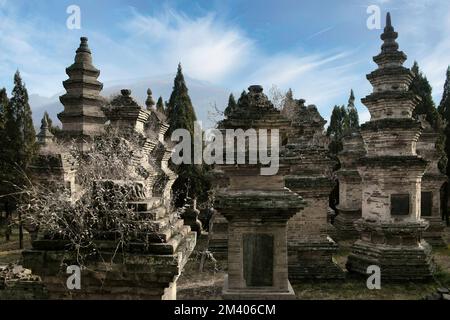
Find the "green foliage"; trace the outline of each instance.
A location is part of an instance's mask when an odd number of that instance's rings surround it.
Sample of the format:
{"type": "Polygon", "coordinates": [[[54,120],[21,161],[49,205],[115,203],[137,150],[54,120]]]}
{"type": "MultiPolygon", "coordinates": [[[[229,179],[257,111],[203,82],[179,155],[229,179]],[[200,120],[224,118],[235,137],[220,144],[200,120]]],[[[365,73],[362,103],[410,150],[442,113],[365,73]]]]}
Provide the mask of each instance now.
{"type": "Polygon", "coordinates": [[[330,143],[329,148],[331,154],[336,155],[340,151],[341,151],[343,147],[342,142],[342,138],[346,128],[348,128],[348,114],[345,106],[338,107],[340,106],[335,105],[333,109],[330,121],[330,125],[327,129],[327,134],[331,139],[330,143]]]}
{"type": "Polygon", "coordinates": [[[224,114],[225,116],[229,116],[232,112],[237,106],[237,104],[234,95],[231,93],[229,97],[227,108],[225,109],[224,114]]]}
{"type": "Polygon", "coordinates": [[[189,96],[188,91],[182,71],[181,64],[179,64],[176,76],[174,80],[174,84],[172,93],[169,100],[167,108],[167,112],[168,122],[170,126],[167,135],[170,137],[173,131],[177,129],[187,129],[193,137],[194,129],[194,123],[197,119],[191,100],[189,96]]]}
{"type": "Polygon", "coordinates": [[[0,153],[0,195],[4,194],[7,190],[3,190],[5,186],[4,179],[5,181],[5,174],[8,170],[6,164],[7,158],[8,160],[9,153],[7,149],[6,125],[6,113],[8,110],[8,106],[9,102],[5,88],[0,90],[0,150],[3,150],[0,153]]]}
{"type": "Polygon", "coordinates": [[[355,102],[355,98],[353,90],[351,91],[347,107],[343,105],[339,107],[338,105],[334,106],[331,117],[329,126],[327,130],[327,134],[331,139],[329,147],[330,153],[333,155],[337,155],[343,148],[342,139],[345,134],[350,131],[359,130],[359,118],[357,110],[354,103],[355,102]]]}
{"type": "MultiPolygon", "coordinates": [[[[7,104],[4,104],[4,129],[3,152],[1,168],[1,175],[2,185],[6,187],[2,192],[13,193],[16,191],[16,186],[20,186],[24,184],[24,180],[37,149],[37,145],[35,141],[36,134],[33,123],[31,109],[28,100],[28,94],[25,86],[18,70],[14,76],[14,86],[11,98],[7,104]]],[[[3,101],[5,96],[3,94],[3,101]]]]}
{"type": "Polygon", "coordinates": [[[419,115],[425,115],[427,121],[431,124],[433,128],[437,128],[439,115],[436,109],[435,104],[432,98],[432,88],[427,79],[424,75],[420,70],[417,62],[415,62],[411,70],[416,75],[410,86],[410,90],[416,94],[421,97],[421,101],[416,107],[413,112],[413,116],[417,119],[419,115]]]}
{"type": "Polygon", "coordinates": [[[156,110],[161,113],[164,114],[165,114],[164,102],[163,101],[162,97],[160,96],[157,102],[156,106],[156,110]]]}
{"type": "Polygon", "coordinates": [[[417,105],[413,111],[413,117],[417,119],[421,115],[425,115],[425,118],[439,134],[436,144],[436,148],[441,156],[439,164],[440,169],[445,172],[447,165],[447,156],[445,150],[446,139],[445,134],[445,129],[443,125],[442,117],[436,108],[435,104],[432,97],[432,88],[425,75],[421,71],[417,62],[415,61],[411,70],[415,76],[410,86],[410,90],[421,98],[421,102],[417,105]]]}
{"type": "MultiPolygon", "coordinates": [[[[170,137],[173,131],[177,129],[186,129],[191,133],[192,141],[192,150],[194,150],[193,146],[194,134],[194,126],[197,119],[188,91],[182,71],[181,65],[179,64],[176,76],[174,82],[173,90],[166,108],[166,113],[170,127],[169,128],[167,134],[170,137]]],[[[202,165],[186,164],[181,164],[172,169],[179,175],[172,188],[174,195],[175,206],[179,207],[183,206],[187,197],[196,198],[201,202],[206,201],[208,196],[207,190],[211,187],[205,173],[208,167],[202,165]]]]}
{"type": "Polygon", "coordinates": [[[355,99],[353,90],[351,90],[350,97],[348,103],[347,109],[348,115],[348,125],[350,129],[358,129],[359,127],[359,118],[357,110],[354,103],[355,99]]]}
{"type": "MultiPolygon", "coordinates": [[[[444,87],[443,95],[439,106],[438,111],[443,121],[447,123],[447,126],[443,129],[444,133],[439,145],[445,152],[446,156],[446,160],[450,158],[450,98],[450,67],[448,67],[446,75],[446,79],[444,87]]],[[[450,174],[450,167],[447,162],[443,163],[440,163],[440,167],[444,170],[449,177],[450,174]]]]}

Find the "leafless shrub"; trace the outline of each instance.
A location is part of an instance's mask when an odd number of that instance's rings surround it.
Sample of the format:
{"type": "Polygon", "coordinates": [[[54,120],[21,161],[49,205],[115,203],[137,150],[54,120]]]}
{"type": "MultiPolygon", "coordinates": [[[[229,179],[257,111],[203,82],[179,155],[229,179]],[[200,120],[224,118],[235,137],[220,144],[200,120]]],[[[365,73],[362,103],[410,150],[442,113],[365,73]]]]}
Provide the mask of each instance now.
{"type": "Polygon", "coordinates": [[[130,242],[135,241],[147,244],[147,233],[153,231],[151,222],[144,218],[130,206],[130,201],[145,197],[145,177],[140,176],[132,162],[137,152],[141,148],[143,137],[136,133],[109,130],[95,141],[87,152],[82,152],[75,142],[66,147],[77,166],[76,178],[79,194],[75,199],[63,182],[41,183],[34,183],[30,181],[22,191],[22,200],[18,207],[29,231],[39,235],[39,239],[47,239],[60,240],[67,243],[67,249],[74,251],[79,264],[84,265],[86,258],[93,254],[100,254],[97,245],[98,240],[111,240],[116,247],[115,252],[126,249],[130,242]]]}

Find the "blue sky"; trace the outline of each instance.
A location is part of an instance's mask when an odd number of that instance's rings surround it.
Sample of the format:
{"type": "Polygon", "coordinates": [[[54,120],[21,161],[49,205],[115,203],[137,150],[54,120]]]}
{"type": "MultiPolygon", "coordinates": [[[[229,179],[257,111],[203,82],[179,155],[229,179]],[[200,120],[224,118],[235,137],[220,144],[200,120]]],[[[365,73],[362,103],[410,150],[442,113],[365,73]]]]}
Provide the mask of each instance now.
{"type": "MultiPolygon", "coordinates": [[[[382,30],[368,30],[366,22],[370,15],[366,12],[369,5],[379,5],[383,18],[387,11],[391,11],[394,25],[400,36],[398,40],[400,47],[408,56],[407,67],[416,59],[433,86],[435,101],[439,103],[446,69],[450,62],[450,0],[326,0],[306,1],[283,0],[279,1],[247,0],[161,1],[89,0],[0,0],[0,85],[11,91],[13,73],[19,68],[30,92],[50,97],[63,91],[61,81],[66,80],[65,68],[71,64],[80,36],[87,36],[94,55],[94,64],[102,71],[100,79],[105,84],[174,73],[178,62],[182,63],[185,75],[238,94],[252,84],[263,84],[267,92],[273,84],[281,90],[292,88],[297,98],[305,98],[309,104],[316,104],[324,117],[328,118],[333,105],[347,103],[350,88],[354,89],[358,101],[372,90],[365,76],[376,67],[371,58],[379,52],[381,43],[379,36],[382,30]],[[69,5],[78,5],[81,10],[81,30],[70,30],[65,26],[68,15],[65,11],[69,5]]],[[[358,102],[358,108],[363,121],[368,120],[368,110],[358,102]]],[[[215,101],[220,108],[227,101],[215,101]]]]}

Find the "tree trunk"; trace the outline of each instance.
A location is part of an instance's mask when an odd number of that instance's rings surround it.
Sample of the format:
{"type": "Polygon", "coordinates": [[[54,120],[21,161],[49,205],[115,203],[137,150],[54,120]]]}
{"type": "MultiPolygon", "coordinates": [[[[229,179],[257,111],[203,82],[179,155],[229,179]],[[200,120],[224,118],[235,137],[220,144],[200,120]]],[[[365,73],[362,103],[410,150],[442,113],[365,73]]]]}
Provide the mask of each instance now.
{"type": "Polygon", "coordinates": [[[7,242],[10,241],[11,229],[11,213],[9,203],[7,200],[5,203],[6,221],[6,225],[5,238],[7,242]]]}
{"type": "Polygon", "coordinates": [[[23,249],[23,228],[21,216],[21,214],[19,211],[19,249],[23,249]]]}

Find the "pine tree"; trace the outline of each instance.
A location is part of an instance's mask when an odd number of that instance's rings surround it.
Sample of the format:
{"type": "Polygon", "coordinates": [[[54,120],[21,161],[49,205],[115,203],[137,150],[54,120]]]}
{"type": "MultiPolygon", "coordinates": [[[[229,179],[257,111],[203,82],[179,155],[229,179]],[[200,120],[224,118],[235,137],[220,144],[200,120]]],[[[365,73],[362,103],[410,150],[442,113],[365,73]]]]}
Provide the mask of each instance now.
{"type": "Polygon", "coordinates": [[[345,131],[349,126],[349,119],[347,111],[345,106],[338,107],[340,106],[335,105],[333,109],[332,114],[330,120],[330,124],[327,130],[327,134],[331,139],[330,143],[329,148],[331,154],[336,155],[340,151],[341,151],[343,147],[342,142],[342,138],[345,131]]]}
{"type": "Polygon", "coordinates": [[[12,208],[7,204],[11,201],[11,197],[5,197],[10,193],[11,187],[10,185],[6,183],[10,178],[8,173],[10,168],[7,164],[9,161],[9,157],[10,155],[7,149],[6,122],[6,118],[8,110],[8,106],[9,102],[6,89],[4,88],[0,90],[0,157],[0,202],[2,206],[1,210],[4,210],[6,213],[6,222],[5,237],[6,241],[10,241],[11,228],[9,222],[10,222],[11,212],[12,208]]]}
{"type": "Polygon", "coordinates": [[[415,61],[411,70],[415,76],[410,86],[410,90],[417,95],[421,97],[421,101],[415,108],[413,112],[413,116],[417,119],[419,115],[425,115],[427,121],[431,124],[433,128],[437,128],[439,115],[436,109],[435,104],[432,97],[432,88],[427,79],[424,75],[420,70],[417,62],[415,61]]]}
{"type": "MultiPolygon", "coordinates": [[[[26,88],[22,81],[19,71],[14,74],[14,85],[11,98],[5,110],[5,133],[4,158],[2,158],[3,180],[7,183],[3,183],[6,187],[6,195],[14,195],[26,182],[26,175],[29,174],[29,167],[37,150],[36,135],[32,119],[32,114],[28,99],[28,93],[26,88]]],[[[18,199],[16,196],[8,196],[6,201],[8,209],[6,211],[10,217],[10,212],[18,199]]],[[[20,214],[19,217],[19,238],[20,248],[22,248],[22,241],[23,235],[20,214]]]]}
{"type": "Polygon", "coordinates": [[[234,95],[231,93],[228,100],[228,104],[227,107],[224,112],[224,115],[227,116],[232,113],[232,112],[237,106],[237,104],[234,95]]]}
{"type": "Polygon", "coordinates": [[[444,89],[442,98],[438,108],[438,111],[442,116],[445,120],[449,121],[450,119],[450,66],[449,66],[446,73],[446,80],[444,85],[444,89]]]}
{"type": "Polygon", "coordinates": [[[351,90],[351,91],[347,107],[348,121],[348,126],[350,130],[358,129],[359,127],[359,118],[357,110],[354,103],[355,102],[355,98],[353,90],[351,90]]]}
{"type": "MultiPolygon", "coordinates": [[[[181,65],[179,64],[176,76],[174,82],[173,90],[166,108],[166,114],[168,119],[169,127],[167,135],[170,137],[173,131],[177,129],[185,129],[189,131],[191,135],[191,147],[193,151],[194,135],[194,126],[197,118],[189,95],[182,71],[181,65]]],[[[187,197],[196,198],[201,202],[206,201],[208,196],[207,192],[210,186],[206,174],[207,167],[202,165],[195,165],[192,160],[192,164],[182,164],[175,167],[174,170],[179,175],[172,188],[174,195],[175,207],[182,207],[185,203],[187,197]]]]}
{"type": "MultiPolygon", "coordinates": [[[[1,133],[0,139],[0,143],[1,143],[4,136],[5,116],[6,107],[9,102],[8,100],[7,93],[5,88],[4,88],[0,90],[0,135],[1,133]]],[[[0,144],[0,146],[3,146],[4,145],[0,144]]]]}
{"type": "Polygon", "coordinates": [[[172,93],[169,100],[167,108],[167,112],[168,122],[170,126],[167,135],[170,137],[173,131],[177,129],[187,129],[193,136],[194,130],[194,123],[197,119],[191,100],[188,93],[188,88],[187,88],[182,70],[181,64],[179,64],[176,76],[174,80],[174,84],[172,93]]]}
{"type": "MultiPolygon", "coordinates": [[[[0,153],[0,186],[4,186],[3,181],[5,181],[4,176],[7,171],[5,164],[7,160],[8,152],[7,147],[6,124],[6,118],[8,110],[8,106],[9,102],[6,90],[5,88],[0,90],[0,150],[3,150],[0,153]]],[[[3,190],[0,190],[0,195],[4,194],[3,190]]]]}
{"type": "MultiPolygon", "coordinates": [[[[444,86],[443,95],[440,103],[438,109],[438,111],[441,117],[448,125],[444,128],[444,134],[445,142],[443,143],[444,147],[443,148],[445,152],[447,159],[450,159],[450,65],[447,70],[446,76],[446,80],[444,86]]],[[[450,165],[447,163],[441,165],[448,176],[450,176],[450,165]]]]}
{"type": "Polygon", "coordinates": [[[156,106],[156,110],[161,113],[164,114],[165,114],[164,102],[163,101],[162,97],[160,96],[157,102],[156,106]]]}

